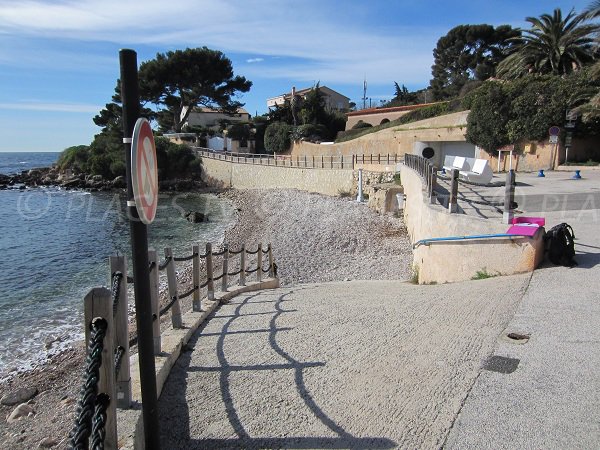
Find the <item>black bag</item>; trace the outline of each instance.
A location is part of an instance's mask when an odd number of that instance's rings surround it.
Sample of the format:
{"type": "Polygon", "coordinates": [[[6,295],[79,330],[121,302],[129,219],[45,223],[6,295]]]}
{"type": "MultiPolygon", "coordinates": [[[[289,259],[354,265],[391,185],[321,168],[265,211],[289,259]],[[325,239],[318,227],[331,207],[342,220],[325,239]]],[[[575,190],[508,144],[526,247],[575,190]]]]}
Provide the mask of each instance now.
{"type": "Polygon", "coordinates": [[[578,264],[573,259],[575,255],[574,242],[575,236],[572,227],[566,223],[562,223],[553,227],[546,233],[545,240],[545,249],[550,260],[553,264],[572,267],[578,264]]]}

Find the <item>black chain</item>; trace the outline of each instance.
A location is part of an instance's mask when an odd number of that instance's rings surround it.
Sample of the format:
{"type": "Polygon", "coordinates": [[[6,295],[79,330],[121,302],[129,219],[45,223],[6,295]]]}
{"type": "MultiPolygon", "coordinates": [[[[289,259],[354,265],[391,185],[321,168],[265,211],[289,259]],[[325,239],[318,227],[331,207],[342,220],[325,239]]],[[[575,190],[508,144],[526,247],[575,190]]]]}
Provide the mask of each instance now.
{"type": "Polygon", "coordinates": [[[199,255],[196,253],[192,253],[194,254],[184,257],[173,257],[174,261],[179,262],[187,261],[192,260],[195,256],[199,255]]]}
{"type": "Polygon", "coordinates": [[[246,273],[249,274],[253,273],[258,271],[260,267],[258,267],[252,270],[246,270],[246,273]]]}
{"type": "Polygon", "coordinates": [[[169,311],[169,310],[175,303],[178,299],[178,296],[173,296],[171,300],[166,306],[161,309],[159,313],[159,317],[162,317],[165,313],[169,311]]]}
{"type": "Polygon", "coordinates": [[[230,250],[229,253],[231,255],[237,255],[242,253],[243,249],[239,249],[241,250],[235,251],[230,250]]]}
{"type": "Polygon", "coordinates": [[[178,296],[179,299],[182,299],[187,297],[193,294],[198,288],[197,286],[187,292],[178,296]]]}
{"type": "Polygon", "coordinates": [[[119,300],[120,292],[121,282],[123,278],[123,273],[117,270],[113,275],[112,290],[113,312],[113,316],[117,315],[116,314],[119,300]]]}
{"type": "Polygon", "coordinates": [[[213,251],[212,256],[221,256],[223,255],[228,251],[225,249],[220,252],[214,252],[213,251]]]}
{"type": "Polygon", "coordinates": [[[267,250],[263,250],[261,249],[263,254],[268,254],[269,250],[267,247],[267,250]]]}
{"type": "Polygon", "coordinates": [[[260,270],[264,273],[266,273],[270,271],[270,266],[268,266],[267,269],[260,268],[262,269],[260,270]]]}
{"type": "Polygon", "coordinates": [[[246,250],[246,253],[249,254],[257,254],[261,249],[259,246],[256,251],[252,251],[246,250]]]}
{"type": "Polygon", "coordinates": [[[71,433],[71,448],[78,450],[87,449],[89,437],[91,433],[92,421],[97,394],[97,386],[99,379],[99,372],[102,362],[102,354],[107,327],[107,323],[105,319],[95,319],[91,325],[91,331],[89,343],[89,353],[86,359],[86,366],[84,374],[84,381],[79,402],[78,401],[77,415],[73,429],[71,433]]]}
{"type": "Polygon", "coordinates": [[[231,272],[227,274],[230,276],[235,276],[241,273],[242,271],[241,269],[235,272],[231,272]]]}
{"type": "Polygon", "coordinates": [[[92,427],[92,433],[91,450],[103,450],[106,433],[106,428],[107,410],[110,403],[110,398],[106,393],[102,393],[97,396],[96,405],[94,413],[94,417],[92,427]]]}

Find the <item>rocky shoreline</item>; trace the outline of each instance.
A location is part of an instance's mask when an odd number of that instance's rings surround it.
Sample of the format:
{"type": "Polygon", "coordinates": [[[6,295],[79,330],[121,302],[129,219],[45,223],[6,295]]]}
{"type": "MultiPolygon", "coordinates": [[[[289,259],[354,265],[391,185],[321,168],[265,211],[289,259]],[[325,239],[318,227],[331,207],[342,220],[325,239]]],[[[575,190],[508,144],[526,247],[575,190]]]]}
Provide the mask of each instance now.
{"type": "MultiPolygon", "coordinates": [[[[236,223],[225,233],[225,241],[234,249],[243,243],[252,248],[261,241],[264,246],[271,242],[282,285],[292,285],[300,283],[350,280],[355,279],[409,279],[412,253],[403,222],[400,218],[378,215],[366,206],[346,199],[334,198],[292,190],[227,190],[218,195],[232,202],[237,211],[236,223]]],[[[82,379],[84,357],[84,345],[82,341],[63,352],[53,356],[46,362],[33,370],[18,374],[0,384],[0,410],[6,419],[0,422],[0,448],[20,449],[41,448],[64,448],[67,444],[67,437],[71,429],[82,379]],[[11,396],[16,396],[24,407],[9,401],[11,396]]],[[[191,268],[188,262],[178,267],[178,277],[182,293],[191,286],[191,268]]],[[[164,327],[171,326],[168,314],[164,318],[164,327]]],[[[181,305],[184,311],[191,307],[189,300],[181,305]]]]}
{"type": "MultiPolygon", "coordinates": [[[[74,172],[70,170],[61,171],[56,166],[31,169],[13,174],[0,174],[0,190],[22,190],[39,187],[54,187],[69,190],[83,190],[91,192],[121,190],[126,188],[126,180],[124,176],[119,176],[113,179],[106,179],[100,175],[94,175],[74,172]]],[[[184,179],[175,179],[159,180],[159,190],[164,191],[184,192],[207,188],[206,184],[202,181],[186,178],[184,179]]]]}

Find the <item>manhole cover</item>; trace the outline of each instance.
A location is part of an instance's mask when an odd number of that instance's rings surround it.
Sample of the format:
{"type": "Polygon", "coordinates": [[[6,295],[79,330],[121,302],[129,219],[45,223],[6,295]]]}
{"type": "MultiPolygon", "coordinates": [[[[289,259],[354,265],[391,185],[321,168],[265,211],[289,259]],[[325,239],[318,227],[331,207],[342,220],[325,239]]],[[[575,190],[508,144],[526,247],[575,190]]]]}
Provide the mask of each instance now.
{"type": "Polygon", "coordinates": [[[483,366],[484,370],[492,371],[500,373],[507,374],[514,372],[517,368],[520,361],[519,359],[500,356],[492,356],[486,360],[483,366]]]}

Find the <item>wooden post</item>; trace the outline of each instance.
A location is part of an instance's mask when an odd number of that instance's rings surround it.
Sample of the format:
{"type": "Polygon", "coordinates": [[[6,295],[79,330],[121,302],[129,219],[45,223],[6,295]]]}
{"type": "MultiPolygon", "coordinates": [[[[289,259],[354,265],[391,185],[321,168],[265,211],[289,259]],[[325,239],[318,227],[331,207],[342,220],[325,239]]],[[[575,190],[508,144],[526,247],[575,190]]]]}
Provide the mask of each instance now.
{"type": "Polygon", "coordinates": [[[239,285],[241,286],[245,286],[246,284],[246,255],[245,244],[242,244],[241,248],[240,259],[240,267],[241,273],[240,271],[239,285]]]}
{"type": "Polygon", "coordinates": [[[502,223],[506,224],[510,224],[514,216],[512,205],[514,202],[515,178],[515,172],[513,169],[509,169],[506,176],[505,188],[505,192],[503,214],[503,218],[502,223]]]}
{"type": "Polygon", "coordinates": [[[373,155],[371,152],[370,157],[370,164],[373,164],[373,155]]]}
{"type": "Polygon", "coordinates": [[[324,166],[324,155],[322,155],[321,158],[321,167],[323,170],[324,166]]]}
{"type": "Polygon", "coordinates": [[[159,265],[158,256],[156,250],[149,250],[148,255],[148,259],[150,267],[149,275],[150,279],[150,294],[151,310],[153,319],[153,323],[152,330],[153,328],[154,355],[159,355],[161,352],[161,336],[159,310],[159,274],[158,263],[159,265]]]}
{"type": "Polygon", "coordinates": [[[171,308],[171,315],[172,325],[174,329],[178,328],[182,328],[182,321],[177,289],[177,282],[175,268],[175,263],[173,256],[172,249],[168,247],[164,249],[165,258],[171,258],[170,263],[166,266],[168,286],[169,302],[175,300],[171,308]]]}
{"type": "Polygon", "coordinates": [[[258,243],[257,263],[258,269],[256,273],[256,278],[257,282],[261,282],[262,278],[262,243],[258,243]]]}
{"type": "Polygon", "coordinates": [[[274,263],[273,261],[272,246],[270,242],[268,245],[269,270],[269,274],[270,278],[274,278],[274,263]]]}
{"type": "Polygon", "coordinates": [[[315,166],[315,157],[313,153],[312,158],[312,167],[314,170],[315,166]]]}
{"type": "Polygon", "coordinates": [[[458,187],[458,183],[459,171],[456,169],[452,169],[451,176],[451,185],[450,196],[448,204],[448,213],[456,213],[458,209],[457,201],[458,187]]]}
{"type": "Polygon", "coordinates": [[[297,154],[296,161],[296,167],[300,167],[299,164],[299,157],[297,154]]]}
{"type": "Polygon", "coordinates": [[[207,279],[208,283],[207,288],[207,296],[208,300],[214,300],[214,287],[213,274],[212,251],[212,244],[207,242],[206,247],[206,261],[207,279]]]}
{"type": "Polygon", "coordinates": [[[381,164],[381,156],[378,152],[378,164],[381,164]]]}
{"type": "Polygon", "coordinates": [[[119,372],[116,376],[116,393],[117,405],[119,408],[128,409],[131,405],[130,351],[129,346],[128,319],[127,270],[126,258],[123,256],[111,256],[109,259],[110,272],[109,277],[111,287],[116,271],[121,273],[119,293],[117,300],[117,305],[114,314],[115,339],[114,346],[115,349],[122,348],[123,350],[119,372]]]}
{"type": "Polygon", "coordinates": [[[304,158],[304,168],[308,167],[307,166],[307,156],[305,153],[304,158]]]}
{"type": "Polygon", "coordinates": [[[224,248],[223,263],[222,268],[223,266],[223,276],[221,280],[222,280],[221,289],[222,292],[227,292],[228,280],[228,267],[229,251],[228,244],[224,244],[224,248]]]}
{"type": "Polygon", "coordinates": [[[333,168],[333,156],[330,156],[330,168],[334,169],[333,168]]]}
{"type": "MultiPolygon", "coordinates": [[[[108,406],[105,427],[105,433],[104,448],[109,449],[117,449],[117,430],[115,392],[114,337],[115,333],[112,308],[111,293],[107,288],[94,288],[84,297],[84,312],[86,343],[89,343],[91,331],[91,325],[95,319],[104,319],[107,323],[107,328],[103,343],[102,358],[102,363],[99,369],[98,392],[108,395],[110,401],[108,406]]],[[[87,351],[89,354],[89,347],[87,351]]]]}
{"type": "Polygon", "coordinates": [[[201,307],[200,284],[200,254],[199,245],[193,245],[192,249],[194,257],[193,260],[193,286],[195,290],[193,294],[193,300],[192,307],[193,311],[198,312],[202,311],[201,307]]]}
{"type": "Polygon", "coordinates": [[[355,169],[357,156],[353,154],[352,157],[352,167],[353,171],[355,169]]]}
{"type": "Polygon", "coordinates": [[[344,155],[341,155],[341,169],[345,168],[344,167],[344,155]]]}
{"type": "Polygon", "coordinates": [[[389,166],[390,162],[390,155],[388,152],[387,157],[387,163],[389,166]]]}

